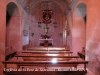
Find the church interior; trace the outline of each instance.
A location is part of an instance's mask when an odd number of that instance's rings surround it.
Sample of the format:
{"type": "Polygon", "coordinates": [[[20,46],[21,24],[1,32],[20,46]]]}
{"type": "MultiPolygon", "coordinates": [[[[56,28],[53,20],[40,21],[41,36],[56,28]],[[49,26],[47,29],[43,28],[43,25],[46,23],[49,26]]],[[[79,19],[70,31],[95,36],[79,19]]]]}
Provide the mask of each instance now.
{"type": "Polygon", "coordinates": [[[100,27],[100,9],[99,11],[100,5],[100,0],[0,0],[0,52],[0,75],[100,75],[100,54],[99,56],[100,50],[100,33],[99,35],[100,27]]]}

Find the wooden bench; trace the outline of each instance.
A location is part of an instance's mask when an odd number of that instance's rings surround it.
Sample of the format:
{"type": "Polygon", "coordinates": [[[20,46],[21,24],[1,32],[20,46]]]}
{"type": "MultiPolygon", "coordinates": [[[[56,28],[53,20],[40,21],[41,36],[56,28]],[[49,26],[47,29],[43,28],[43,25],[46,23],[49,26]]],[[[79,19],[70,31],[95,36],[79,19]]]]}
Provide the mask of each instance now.
{"type": "Polygon", "coordinates": [[[4,71],[4,74],[9,75],[38,75],[36,74],[43,75],[52,75],[50,74],[55,75],[85,75],[87,72],[86,68],[86,64],[88,64],[88,61],[82,60],[77,60],[80,58],[77,56],[68,56],[66,55],[67,53],[72,54],[72,52],[70,52],[70,50],[63,47],[62,48],[50,47],[37,47],[33,48],[28,49],[30,50],[23,51],[19,54],[15,55],[15,57],[17,57],[17,60],[16,61],[14,60],[3,61],[3,63],[5,67],[5,69],[9,68],[6,66],[9,64],[13,65],[14,64],[18,65],[17,66],[17,71],[9,71],[11,72],[4,71]],[[34,71],[18,71],[18,69],[27,69],[29,67],[36,67],[40,69],[41,68],[46,69],[46,72],[45,70],[43,71],[37,70],[39,71],[35,71],[35,68],[34,71]],[[83,68],[85,69],[78,71],[80,70],[73,70],[72,67],[73,69],[73,67],[77,69],[77,67],[79,64],[83,64],[84,66],[83,68]],[[20,61],[18,58],[29,59],[30,58],[35,59],[37,60],[24,61],[20,61]],[[65,70],[67,71],[61,70],[59,71],[57,68],[60,67],[58,68],[63,67],[65,68],[70,67],[71,69],[65,70]],[[61,59],[56,61],[58,62],[54,63],[51,61],[47,59],[52,59],[54,58],[61,59]],[[52,68],[50,67],[56,68],[54,71],[47,71],[48,68],[52,68]],[[54,55],[58,54],[57,56],[49,55],[47,54],[56,54],[54,55]],[[71,60],[74,59],[76,60],[71,60]]]}
{"type": "Polygon", "coordinates": [[[47,65],[52,64],[53,66],[57,64],[61,64],[65,66],[66,67],[64,64],[69,64],[66,66],[71,65],[73,65],[70,67],[80,64],[84,64],[84,69],[82,70],[83,69],[79,70],[65,69],[67,70],[63,69],[58,70],[60,69],[54,69],[53,71],[49,70],[46,68],[45,69],[47,70],[42,70],[42,71],[39,69],[35,70],[37,69],[32,69],[34,70],[30,71],[29,68],[20,68],[18,67],[16,71],[11,71],[9,72],[5,70],[3,73],[6,75],[38,75],[36,74],[41,75],[45,75],[43,74],[50,75],[85,75],[87,72],[86,68],[86,64],[89,62],[85,61],[70,61],[72,62],[64,61],[60,61],[55,64],[54,64],[50,61],[30,61],[32,62],[28,61],[4,61],[3,64],[4,64],[6,69],[7,69],[7,64],[17,64],[19,67],[19,65],[22,66],[29,66],[26,64],[34,65],[32,64],[36,65],[35,64],[39,66],[39,64],[42,64],[47,65]],[[18,70],[21,69],[23,70],[18,70]],[[25,70],[26,69],[28,70],[25,70]]]}
{"type": "MultiPolygon", "coordinates": [[[[6,69],[7,69],[7,64],[12,64],[21,65],[26,64],[23,66],[28,66],[28,64],[32,65],[37,64],[39,66],[38,64],[51,65],[52,63],[53,66],[59,64],[57,65],[61,64],[65,65],[63,64],[67,65],[65,64],[69,65],[73,65],[70,67],[75,67],[75,63],[76,65],[80,64],[83,64],[84,66],[84,71],[86,71],[86,64],[88,64],[88,61],[80,60],[82,61],[57,61],[57,63],[53,63],[52,61],[24,61],[16,60],[18,61],[13,61],[7,60],[9,61],[3,61],[3,63],[6,69]]],[[[17,69],[19,68],[18,66],[17,69]]],[[[65,67],[67,67],[66,65],[65,67]]],[[[58,65],[58,67],[59,67],[59,66],[58,65]]]]}
{"type": "Polygon", "coordinates": [[[39,54],[47,54],[45,53],[52,54],[64,54],[69,53],[67,54],[72,54],[74,52],[68,51],[33,51],[27,50],[29,51],[23,51],[20,53],[26,53],[39,54]]]}
{"type": "Polygon", "coordinates": [[[61,52],[57,51],[22,51],[21,54],[27,54],[31,55],[29,54],[33,55],[31,54],[36,55],[61,55],[72,56],[72,53],[74,52],[68,51],[64,52],[66,51],[59,51],[61,52]]]}
{"type": "Polygon", "coordinates": [[[63,50],[70,51],[69,48],[63,47],[30,47],[32,48],[28,48],[28,50],[63,50]]]}
{"type": "MultiPolygon", "coordinates": [[[[3,63],[6,69],[7,69],[7,65],[9,64],[13,64],[11,65],[16,64],[17,66],[17,71],[9,71],[11,72],[4,71],[4,74],[9,75],[38,75],[36,74],[44,75],[45,72],[46,74],[47,75],[52,75],[50,74],[59,75],[63,75],[61,74],[66,75],[66,74],[68,75],[72,74],[70,75],[85,75],[87,72],[86,68],[86,64],[89,62],[87,61],[82,60],[76,61],[77,60],[73,61],[57,61],[57,63],[52,63],[52,61],[19,61],[21,60],[13,61],[9,60],[7,61],[3,61],[3,63]],[[41,70],[35,71],[36,70],[32,71],[18,71],[19,68],[24,69],[26,68],[27,70],[28,66],[32,66],[43,67],[46,69],[50,67],[73,67],[77,68],[78,63],[79,64],[83,64],[84,66],[84,70],[79,71],[79,70],[72,71],[74,70],[72,70],[68,71],[70,70],[65,71],[61,70],[63,71],[60,70],[59,72],[56,68],[55,71],[39,71],[41,70]]],[[[50,58],[53,56],[47,57],[47,56],[45,57],[50,58]]],[[[60,56],[57,58],[61,57],[62,59],[62,56],[60,56]]],[[[21,57],[23,56],[19,56],[17,57],[21,57]]],[[[68,58],[73,58],[71,57],[70,57],[68,58]]],[[[24,57],[26,57],[25,55],[24,57]]],[[[31,57],[33,57],[32,55],[31,57]]],[[[53,57],[55,57],[54,55],[53,57]]]]}
{"type": "Polygon", "coordinates": [[[77,56],[48,56],[44,55],[46,56],[41,56],[29,55],[16,55],[14,56],[18,58],[19,57],[28,57],[41,58],[80,58],[77,56]]]}
{"type": "Polygon", "coordinates": [[[76,59],[76,60],[80,57],[76,56],[69,56],[57,55],[58,56],[50,55],[43,55],[45,54],[41,55],[36,55],[38,54],[31,55],[27,54],[29,55],[22,54],[18,55],[15,55],[15,58],[16,56],[18,61],[18,58],[22,57],[24,59],[28,60],[29,59],[30,60],[31,58],[31,62],[33,60],[38,60],[36,61],[41,60],[47,60],[51,59],[56,58],[59,60],[60,58],[64,61],[65,60],[69,61],[71,59],[76,59]]]}
{"type": "Polygon", "coordinates": [[[52,60],[52,58],[57,58],[57,60],[69,60],[73,58],[76,58],[77,60],[78,56],[72,56],[72,53],[74,52],[68,51],[64,52],[66,51],[59,51],[61,52],[57,51],[33,51],[27,50],[29,51],[22,51],[20,55],[18,55],[14,56],[18,58],[17,59],[20,57],[21,57],[25,60],[23,61],[29,60],[27,61],[31,60],[29,61],[40,60],[52,60]]]}
{"type": "Polygon", "coordinates": [[[3,73],[6,75],[86,75],[87,71],[9,71],[11,72],[4,71],[3,73]]]}

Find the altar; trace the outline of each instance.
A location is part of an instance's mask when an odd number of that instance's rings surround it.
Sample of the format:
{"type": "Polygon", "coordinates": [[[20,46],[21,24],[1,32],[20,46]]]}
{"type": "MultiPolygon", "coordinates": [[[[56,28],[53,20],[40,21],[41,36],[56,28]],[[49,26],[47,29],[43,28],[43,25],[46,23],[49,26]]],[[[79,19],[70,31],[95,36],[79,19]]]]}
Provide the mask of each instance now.
{"type": "Polygon", "coordinates": [[[47,39],[39,39],[39,42],[40,46],[45,46],[45,47],[49,46],[53,46],[53,39],[49,39],[45,38],[47,39]]]}

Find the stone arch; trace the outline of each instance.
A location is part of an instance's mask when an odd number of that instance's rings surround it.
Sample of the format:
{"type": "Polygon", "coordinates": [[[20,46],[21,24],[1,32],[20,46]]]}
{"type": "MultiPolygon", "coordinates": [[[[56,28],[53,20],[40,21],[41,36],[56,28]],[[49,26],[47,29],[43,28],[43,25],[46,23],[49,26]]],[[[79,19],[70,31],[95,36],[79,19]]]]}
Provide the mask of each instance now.
{"type": "Polygon", "coordinates": [[[12,16],[20,16],[19,10],[17,6],[14,2],[11,2],[7,4],[6,9],[6,26],[12,16]]]}
{"type": "Polygon", "coordinates": [[[83,47],[85,47],[86,43],[86,5],[83,3],[79,3],[76,7],[73,13],[73,23],[72,36],[73,40],[72,38],[72,47],[73,49],[72,50],[76,52],[74,52],[75,54],[76,55],[78,51],[82,51],[83,47]]]}
{"type": "Polygon", "coordinates": [[[12,50],[16,51],[21,50],[21,29],[20,31],[21,27],[21,25],[20,21],[21,23],[20,19],[21,21],[20,16],[19,10],[17,6],[14,2],[9,2],[6,7],[6,37],[5,41],[6,39],[5,44],[6,48],[6,52],[12,49],[12,50]]]}
{"type": "Polygon", "coordinates": [[[83,17],[85,22],[86,22],[86,5],[83,3],[79,3],[76,8],[75,7],[74,14],[72,15],[77,16],[83,17]]]}

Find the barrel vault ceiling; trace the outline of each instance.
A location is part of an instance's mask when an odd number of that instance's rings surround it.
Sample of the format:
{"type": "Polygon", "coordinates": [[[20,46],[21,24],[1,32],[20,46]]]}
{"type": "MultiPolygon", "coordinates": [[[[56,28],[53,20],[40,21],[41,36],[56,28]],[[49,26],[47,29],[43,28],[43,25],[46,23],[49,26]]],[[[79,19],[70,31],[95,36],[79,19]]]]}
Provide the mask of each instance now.
{"type": "MultiPolygon", "coordinates": [[[[55,7],[56,7],[56,10],[60,11],[60,12],[65,12],[66,9],[68,9],[68,7],[71,3],[73,0],[22,0],[23,4],[25,4],[26,8],[28,8],[26,10],[28,9],[29,11],[33,15],[34,14],[34,11],[36,12],[35,10],[37,9],[37,10],[41,8],[43,10],[46,9],[46,7],[48,7],[48,9],[49,9],[53,11],[55,10],[55,7]],[[47,6],[47,5],[49,5],[47,6]]],[[[25,8],[24,9],[25,9],[25,8]]]]}

